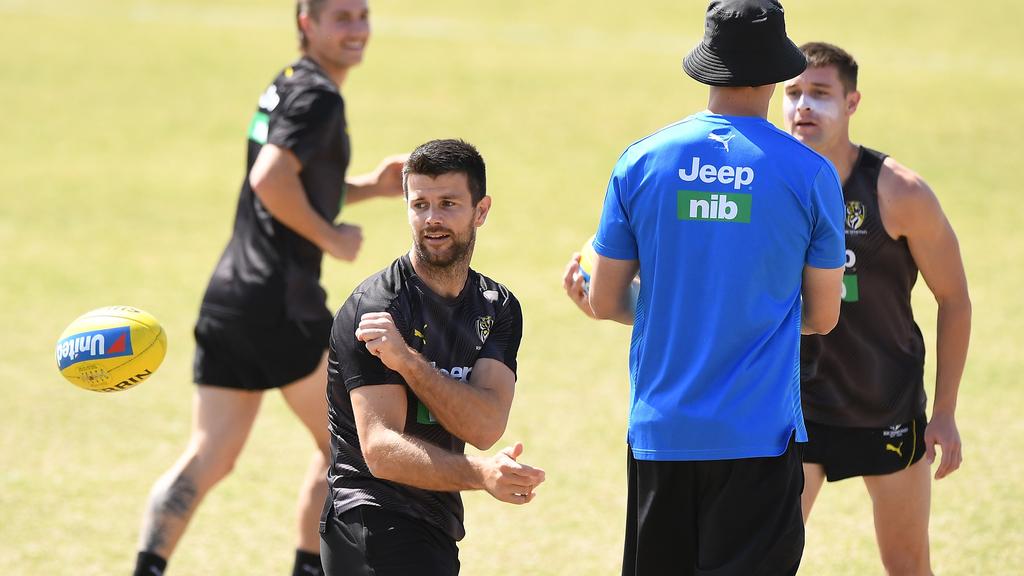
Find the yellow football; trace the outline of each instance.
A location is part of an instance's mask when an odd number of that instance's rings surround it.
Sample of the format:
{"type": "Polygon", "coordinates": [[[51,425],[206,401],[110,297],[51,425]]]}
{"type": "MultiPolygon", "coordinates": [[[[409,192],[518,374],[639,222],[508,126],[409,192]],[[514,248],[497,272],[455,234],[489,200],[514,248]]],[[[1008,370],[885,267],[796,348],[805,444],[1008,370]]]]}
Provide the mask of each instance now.
{"type": "Polygon", "coordinates": [[[158,321],[151,315],[136,308],[125,306],[110,306],[91,311],[75,319],[62,333],[56,345],[56,361],[61,374],[72,383],[84,389],[101,392],[114,392],[129,389],[147,379],[160,365],[165,356],[167,345],[165,332],[158,321]]]}
{"type": "Polygon", "coordinates": [[[584,289],[588,291],[589,287],[590,277],[597,259],[597,255],[593,247],[592,243],[595,237],[592,235],[583,245],[580,250],[580,261],[579,266],[580,272],[584,279],[584,289]]]}

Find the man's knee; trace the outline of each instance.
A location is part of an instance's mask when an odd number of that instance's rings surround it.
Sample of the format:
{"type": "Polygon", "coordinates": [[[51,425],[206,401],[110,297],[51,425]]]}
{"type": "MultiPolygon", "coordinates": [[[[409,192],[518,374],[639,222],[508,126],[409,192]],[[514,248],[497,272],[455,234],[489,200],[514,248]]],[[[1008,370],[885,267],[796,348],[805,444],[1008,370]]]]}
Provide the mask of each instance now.
{"type": "Polygon", "coordinates": [[[923,546],[891,545],[880,547],[881,559],[886,572],[890,576],[930,576],[931,574],[928,546],[926,542],[923,546]]]}
{"type": "Polygon", "coordinates": [[[229,475],[234,469],[238,454],[230,453],[217,449],[215,443],[204,443],[199,445],[190,446],[189,450],[184,457],[184,462],[178,468],[180,477],[188,477],[194,482],[199,490],[204,493],[229,475]]]}

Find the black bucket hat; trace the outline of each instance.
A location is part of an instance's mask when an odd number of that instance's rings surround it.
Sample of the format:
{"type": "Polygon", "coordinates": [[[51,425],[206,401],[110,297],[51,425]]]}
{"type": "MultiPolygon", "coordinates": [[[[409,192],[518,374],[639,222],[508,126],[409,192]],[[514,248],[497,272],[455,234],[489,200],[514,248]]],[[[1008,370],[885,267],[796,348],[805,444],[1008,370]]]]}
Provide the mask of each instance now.
{"type": "Polygon", "coordinates": [[[740,87],[773,84],[796,77],[805,70],[807,63],[805,56],[786,34],[783,8],[777,0],[714,0],[709,4],[705,21],[705,34],[702,41],[683,59],[683,67],[686,73],[697,81],[711,86],[740,87]]]}

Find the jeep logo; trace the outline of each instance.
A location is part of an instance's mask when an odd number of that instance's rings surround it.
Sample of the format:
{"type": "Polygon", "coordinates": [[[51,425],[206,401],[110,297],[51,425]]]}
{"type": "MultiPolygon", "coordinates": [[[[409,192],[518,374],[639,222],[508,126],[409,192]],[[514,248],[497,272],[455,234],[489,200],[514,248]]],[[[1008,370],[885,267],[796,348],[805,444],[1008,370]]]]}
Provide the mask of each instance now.
{"type": "Polygon", "coordinates": [[[697,157],[693,157],[690,172],[683,169],[678,170],[679,178],[687,182],[694,182],[699,178],[702,182],[710,184],[712,183],[731,184],[735,190],[739,190],[744,186],[752,183],[754,179],[754,172],[753,168],[742,166],[724,166],[718,167],[708,164],[701,165],[701,160],[697,157]]]}

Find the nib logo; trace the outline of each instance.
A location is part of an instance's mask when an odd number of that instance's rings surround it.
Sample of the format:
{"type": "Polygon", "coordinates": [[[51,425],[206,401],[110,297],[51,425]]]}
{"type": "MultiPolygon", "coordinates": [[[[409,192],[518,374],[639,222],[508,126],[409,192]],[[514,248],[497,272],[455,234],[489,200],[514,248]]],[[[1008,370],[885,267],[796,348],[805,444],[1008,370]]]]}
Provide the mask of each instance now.
{"type": "Polygon", "coordinates": [[[677,201],[677,215],[679,220],[688,220],[750,223],[752,195],[735,193],[710,193],[687,191],[679,191],[677,201]]]}

